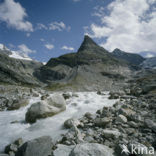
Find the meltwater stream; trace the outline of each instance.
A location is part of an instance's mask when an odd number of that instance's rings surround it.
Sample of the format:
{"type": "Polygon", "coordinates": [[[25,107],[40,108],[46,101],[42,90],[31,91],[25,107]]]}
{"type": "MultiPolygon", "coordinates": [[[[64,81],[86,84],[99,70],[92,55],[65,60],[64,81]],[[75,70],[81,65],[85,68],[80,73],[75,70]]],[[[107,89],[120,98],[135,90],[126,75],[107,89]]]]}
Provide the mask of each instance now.
{"type": "Polygon", "coordinates": [[[42,136],[47,135],[51,136],[53,140],[59,139],[60,135],[66,132],[68,130],[63,129],[63,125],[64,121],[68,119],[73,117],[76,118],[83,117],[81,116],[87,112],[95,113],[98,109],[102,108],[105,106],[112,106],[115,102],[115,100],[109,100],[108,97],[108,93],[105,94],[107,95],[99,95],[98,96],[96,92],[77,92],[78,97],[73,97],[67,100],[67,106],[66,111],[63,112],[56,115],[55,116],[44,119],[39,120],[34,124],[28,124],[24,122],[27,109],[31,106],[31,104],[40,100],[40,98],[34,98],[30,100],[30,104],[27,106],[14,111],[6,111],[0,112],[0,151],[2,151],[6,145],[21,137],[26,141],[32,139],[42,136]],[[19,122],[12,124],[10,123],[14,121],[19,121],[19,122]]]}

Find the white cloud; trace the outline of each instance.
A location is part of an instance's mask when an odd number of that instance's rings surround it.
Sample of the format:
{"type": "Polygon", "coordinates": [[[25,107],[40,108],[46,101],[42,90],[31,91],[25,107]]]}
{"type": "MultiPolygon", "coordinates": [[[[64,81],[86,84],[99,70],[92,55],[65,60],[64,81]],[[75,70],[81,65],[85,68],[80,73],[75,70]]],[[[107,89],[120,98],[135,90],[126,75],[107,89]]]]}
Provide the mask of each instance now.
{"type": "Polygon", "coordinates": [[[65,30],[70,31],[71,27],[69,26],[67,26],[63,23],[65,22],[53,22],[49,24],[49,30],[56,30],[61,31],[65,30]]]}
{"type": "Polygon", "coordinates": [[[13,0],[4,0],[4,2],[0,4],[0,20],[7,23],[8,26],[16,29],[19,30],[31,32],[33,31],[33,27],[31,23],[29,21],[25,20],[25,17],[27,17],[27,14],[25,10],[20,4],[21,3],[16,2],[13,0]]]}
{"type": "Polygon", "coordinates": [[[63,46],[61,49],[63,50],[74,51],[74,48],[73,47],[63,46]]]}
{"type": "Polygon", "coordinates": [[[101,45],[102,46],[107,49],[111,51],[116,48],[120,48],[122,50],[131,52],[150,51],[156,51],[156,8],[154,4],[155,3],[156,5],[156,0],[116,0],[111,3],[105,8],[101,7],[96,7],[96,11],[93,15],[100,19],[100,24],[94,24],[96,23],[91,24],[89,33],[91,37],[102,39],[104,40],[101,45]],[[108,13],[106,13],[106,8],[107,10],[108,13]]]}
{"type": "Polygon", "coordinates": [[[29,49],[25,44],[22,44],[18,46],[19,51],[18,49],[18,51],[27,55],[33,53],[37,52],[34,50],[29,49]]]}
{"type": "Polygon", "coordinates": [[[46,26],[43,24],[42,23],[38,23],[36,29],[39,30],[43,29],[47,30],[48,29],[47,26],[46,26]]]}
{"type": "Polygon", "coordinates": [[[45,47],[49,50],[53,49],[54,47],[54,45],[50,44],[45,44],[45,47]]]}

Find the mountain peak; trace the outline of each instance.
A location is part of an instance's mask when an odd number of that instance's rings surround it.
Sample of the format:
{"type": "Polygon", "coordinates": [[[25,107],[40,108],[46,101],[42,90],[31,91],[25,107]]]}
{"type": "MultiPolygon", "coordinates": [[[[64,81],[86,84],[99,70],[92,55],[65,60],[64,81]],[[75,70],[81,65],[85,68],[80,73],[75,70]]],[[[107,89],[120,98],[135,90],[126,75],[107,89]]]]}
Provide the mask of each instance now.
{"type": "Polygon", "coordinates": [[[94,49],[94,48],[99,46],[87,35],[86,36],[85,34],[84,39],[78,51],[79,53],[79,51],[90,50],[94,49]]]}
{"type": "Polygon", "coordinates": [[[114,49],[112,53],[117,54],[126,53],[118,48],[117,48],[115,49],[114,49]]]}

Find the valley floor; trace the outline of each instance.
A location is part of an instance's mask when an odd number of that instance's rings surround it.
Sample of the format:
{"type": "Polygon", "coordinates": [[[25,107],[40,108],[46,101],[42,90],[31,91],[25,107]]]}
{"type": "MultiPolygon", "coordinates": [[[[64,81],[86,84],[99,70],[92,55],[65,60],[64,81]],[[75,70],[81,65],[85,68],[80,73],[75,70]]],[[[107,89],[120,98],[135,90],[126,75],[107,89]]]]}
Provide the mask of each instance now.
{"type": "MultiPolygon", "coordinates": [[[[102,109],[104,106],[108,106],[108,107],[112,106],[115,102],[117,100],[109,100],[108,97],[108,92],[104,92],[103,95],[99,95],[95,92],[74,92],[75,96],[70,97],[72,98],[66,100],[67,104],[67,106],[66,111],[63,112],[51,117],[45,119],[41,119],[37,121],[37,122],[33,124],[25,123],[25,115],[27,111],[28,108],[34,103],[38,101],[40,101],[41,95],[38,96],[40,97],[32,97],[30,100],[29,104],[25,107],[23,107],[18,110],[8,111],[4,111],[0,112],[0,129],[1,127],[0,134],[0,150],[3,150],[5,146],[11,142],[12,142],[18,138],[22,137],[25,141],[36,138],[41,136],[48,135],[52,137],[53,141],[59,139],[61,135],[62,134],[66,132],[67,132],[67,130],[63,128],[63,125],[64,121],[70,118],[79,118],[83,116],[86,112],[95,113],[98,109],[102,109]]],[[[68,93],[71,94],[72,96],[72,93],[68,93]]]]}

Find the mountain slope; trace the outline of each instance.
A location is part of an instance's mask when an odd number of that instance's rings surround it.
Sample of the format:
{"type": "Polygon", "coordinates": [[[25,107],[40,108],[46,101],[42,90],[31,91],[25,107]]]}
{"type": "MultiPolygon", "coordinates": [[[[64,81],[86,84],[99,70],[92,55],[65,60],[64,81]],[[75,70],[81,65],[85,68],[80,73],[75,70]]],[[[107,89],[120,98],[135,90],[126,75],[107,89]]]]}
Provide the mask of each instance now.
{"type": "Polygon", "coordinates": [[[124,61],[120,60],[113,56],[113,55],[103,48],[97,45],[92,39],[87,36],[85,36],[84,40],[79,49],[77,53],[72,53],[60,56],[61,57],[50,59],[47,64],[39,69],[35,74],[37,78],[46,83],[48,83],[49,87],[55,89],[55,86],[61,86],[69,88],[73,88],[79,90],[85,89],[90,90],[101,88],[105,89],[106,90],[114,87],[114,88],[118,85],[117,83],[123,82],[123,80],[131,74],[131,71],[129,65],[124,61]]]}
{"type": "Polygon", "coordinates": [[[156,69],[156,57],[152,57],[147,59],[140,65],[144,68],[152,68],[156,69]]]}
{"type": "Polygon", "coordinates": [[[0,54],[0,83],[14,84],[27,85],[39,85],[39,83],[37,79],[33,76],[34,71],[42,66],[42,63],[41,63],[34,61],[25,60],[21,59],[17,59],[9,57],[10,56],[6,55],[11,53],[6,53],[6,51],[1,49],[0,54]]]}
{"type": "Polygon", "coordinates": [[[18,52],[19,51],[14,51],[10,50],[5,46],[2,44],[0,44],[0,54],[5,54],[12,58],[24,60],[28,60],[31,61],[33,60],[29,57],[23,54],[18,52]]]}
{"type": "Polygon", "coordinates": [[[118,58],[126,61],[130,63],[130,64],[137,65],[141,64],[145,59],[140,55],[132,53],[128,53],[120,50],[121,49],[115,49],[112,53],[114,56],[118,58]]]}

